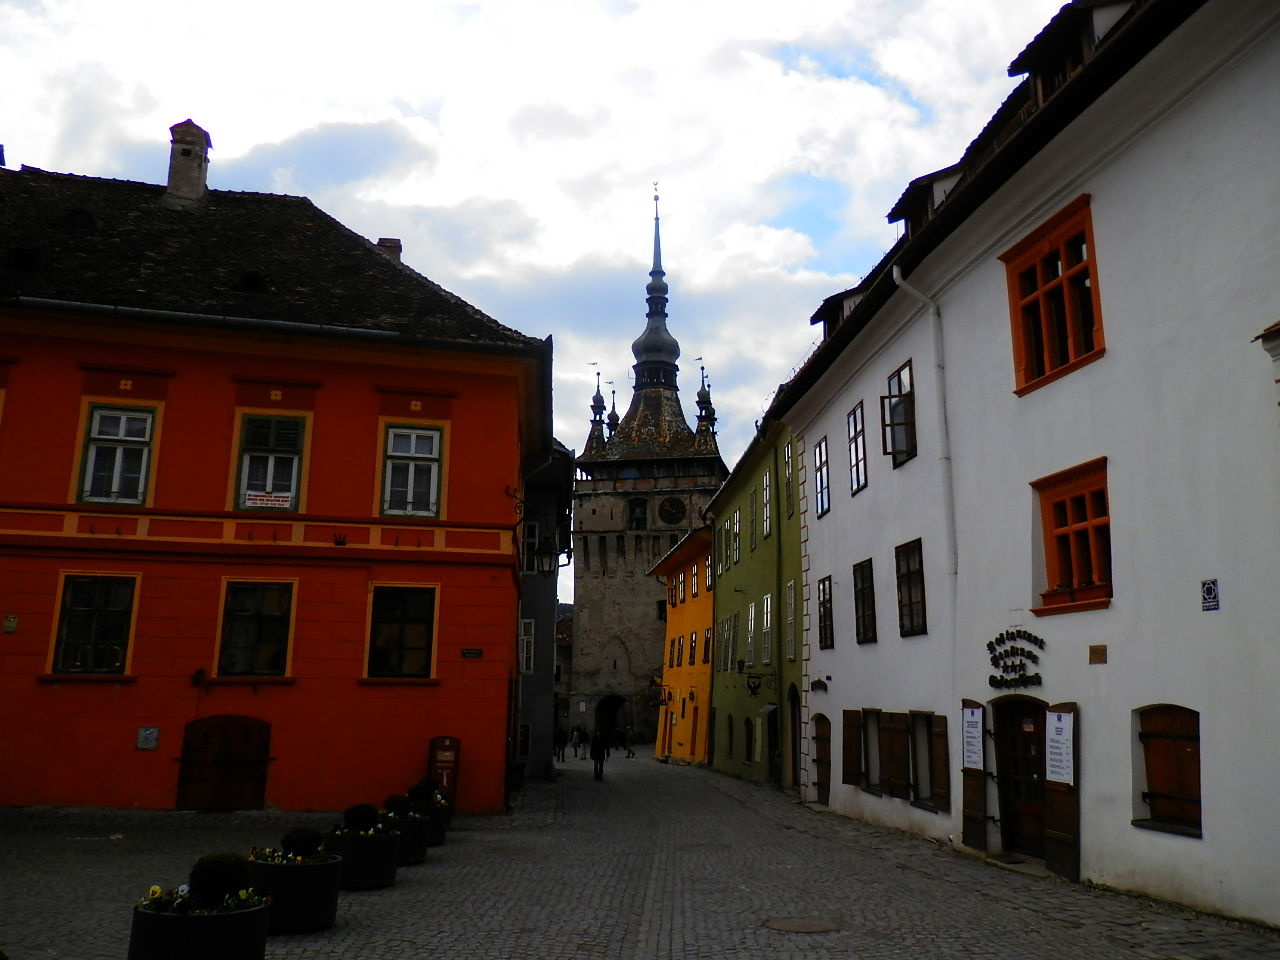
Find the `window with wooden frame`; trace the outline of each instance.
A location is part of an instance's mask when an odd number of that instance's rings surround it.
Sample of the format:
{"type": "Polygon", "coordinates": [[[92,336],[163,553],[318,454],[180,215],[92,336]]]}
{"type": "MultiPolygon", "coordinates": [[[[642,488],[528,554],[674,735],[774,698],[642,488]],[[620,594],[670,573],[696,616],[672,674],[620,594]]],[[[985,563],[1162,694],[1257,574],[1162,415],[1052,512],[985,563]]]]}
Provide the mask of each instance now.
{"type": "Polygon", "coordinates": [[[879,751],[879,787],[882,793],[898,799],[911,799],[911,759],[909,715],[905,713],[886,713],[880,715],[878,729],[879,751]]]}
{"type": "Polygon", "coordinates": [[[862,723],[862,780],[861,787],[863,791],[877,795],[881,794],[880,775],[880,741],[879,732],[881,713],[880,709],[864,708],[860,711],[862,723]]]}
{"type": "Polygon", "coordinates": [[[289,582],[228,582],[226,586],[217,672],[220,677],[245,676],[281,676],[285,675],[293,608],[293,584],[289,582]]]}
{"type": "Polygon", "coordinates": [[[677,638],[673,636],[670,641],[667,666],[672,669],[675,667],[676,663],[677,638]]]}
{"type": "Polygon", "coordinates": [[[788,517],[792,516],[794,511],[794,485],[793,448],[792,441],[788,440],[784,445],[783,452],[784,493],[786,513],[788,517]]]}
{"type": "Polygon", "coordinates": [[[750,490],[749,503],[749,549],[753,551],[757,548],[757,491],[755,487],[750,490]]]}
{"type": "Polygon", "coordinates": [[[696,663],[697,655],[697,631],[692,631],[689,636],[688,659],[688,664],[691,666],[696,663]]]}
{"type": "Polygon", "coordinates": [[[1144,755],[1145,788],[1140,791],[1141,800],[1149,811],[1149,817],[1133,820],[1135,826],[1201,837],[1201,800],[1199,712],[1175,705],[1162,704],[1137,711],[1139,741],[1144,755]]]}
{"type": "Polygon", "coordinates": [[[755,640],[756,618],[756,603],[753,601],[748,604],[747,615],[746,639],[745,656],[746,662],[749,666],[755,664],[755,640]]]}
{"type": "Polygon", "coordinates": [[[786,583],[785,594],[785,618],[784,635],[785,655],[787,659],[793,661],[796,656],[796,588],[795,581],[791,580],[786,583]]]}
{"type": "Polygon", "coordinates": [[[772,594],[764,594],[762,598],[761,615],[761,659],[764,664],[772,663],[773,650],[772,627],[772,594]]]}
{"type": "Polygon", "coordinates": [[[850,478],[851,495],[858,493],[867,486],[868,480],[865,435],[865,427],[863,403],[859,401],[847,416],[848,428],[850,478]]]}
{"type": "Polygon", "coordinates": [[[914,458],[917,453],[917,445],[912,362],[909,360],[888,377],[887,383],[888,393],[880,398],[882,419],[882,441],[884,454],[891,457],[892,465],[895,469],[914,458]]]}
{"type": "Polygon", "coordinates": [[[124,674],[132,629],[136,578],[131,576],[78,576],[67,575],[62,583],[61,606],[55,643],[52,672],[59,674],[124,674]]]}
{"type": "MultiPolygon", "coordinates": [[[[386,433],[382,510],[384,514],[432,517],[439,516],[442,433],[441,429],[398,425],[388,425],[386,433]]],[[[299,425],[298,448],[301,438],[299,425]]]]}
{"type": "Polygon", "coordinates": [[[699,594],[699,573],[698,564],[695,562],[691,567],[689,574],[690,586],[690,596],[696,598],[699,594]]]}
{"type": "Polygon", "coordinates": [[[722,573],[728,570],[731,564],[731,522],[728,517],[723,521],[721,535],[721,568],[717,572],[722,573]]]}
{"type": "Polygon", "coordinates": [[[685,603],[687,596],[686,576],[685,571],[681,570],[677,576],[677,583],[678,603],[685,603]]]}
{"type": "Polygon", "coordinates": [[[155,410],[135,407],[115,408],[95,405],[90,408],[80,497],[83,501],[142,504],[146,499],[155,410]]]}
{"type": "Polygon", "coordinates": [[[435,588],[411,586],[374,586],[372,592],[368,676],[384,678],[430,678],[433,662],[436,597],[435,588]]]}
{"type": "Polygon", "coordinates": [[[834,640],[832,586],[831,576],[821,578],[818,582],[817,600],[818,620],[818,636],[820,649],[834,649],[834,640]]]}
{"type": "Polygon", "coordinates": [[[535,664],[535,633],[536,623],[534,619],[523,618],[519,621],[518,634],[519,668],[521,673],[533,673],[535,664]]]}
{"type": "Polygon", "coordinates": [[[950,811],[948,742],[946,716],[927,712],[913,712],[909,714],[911,761],[911,801],[913,805],[935,812],[950,811]]]}
{"type": "Polygon", "coordinates": [[[735,508],[732,517],[732,559],[734,563],[739,562],[741,554],[740,548],[741,544],[741,537],[740,508],[735,508]]]}
{"type": "Polygon", "coordinates": [[[1031,609],[1037,615],[1106,608],[1113,592],[1106,458],[1100,458],[1030,483],[1039,498],[1045,555],[1046,589],[1040,594],[1042,605],[1031,609]]]}
{"type": "Polygon", "coordinates": [[[877,631],[872,558],[856,563],[852,568],[854,615],[855,613],[855,639],[857,644],[869,644],[878,642],[877,631]]]}
{"type": "Polygon", "coordinates": [[[818,516],[826,514],[830,508],[829,467],[827,449],[827,439],[825,436],[815,443],[814,452],[815,480],[815,511],[818,516]]]}
{"type": "Polygon", "coordinates": [[[1081,196],[1000,257],[1006,267],[1012,327],[1016,395],[1023,395],[1100,357],[1104,351],[1103,328],[1096,274],[1094,246],[1088,194],[1081,196]]]}
{"type": "Polygon", "coordinates": [[[926,606],[922,546],[922,541],[917,539],[895,547],[895,557],[900,635],[904,637],[927,634],[926,606]]]}
{"type": "Polygon", "coordinates": [[[242,509],[259,510],[293,511],[298,509],[298,493],[305,427],[305,419],[298,417],[248,415],[244,417],[241,438],[238,506],[242,509]]]}
{"type": "Polygon", "coordinates": [[[703,637],[702,660],[703,665],[709,664],[711,659],[711,652],[713,640],[713,632],[711,627],[705,627],[703,637]]]}
{"type": "Polygon", "coordinates": [[[767,469],[762,473],[761,488],[761,516],[762,536],[767,539],[771,534],[771,471],[767,469]]]}
{"type": "Polygon", "coordinates": [[[862,716],[860,710],[842,710],[842,759],[841,782],[848,785],[862,787],[862,764],[863,754],[862,731],[862,716]]]}
{"type": "Polygon", "coordinates": [[[676,654],[675,667],[681,667],[684,665],[684,640],[683,633],[676,638],[676,654]]]}

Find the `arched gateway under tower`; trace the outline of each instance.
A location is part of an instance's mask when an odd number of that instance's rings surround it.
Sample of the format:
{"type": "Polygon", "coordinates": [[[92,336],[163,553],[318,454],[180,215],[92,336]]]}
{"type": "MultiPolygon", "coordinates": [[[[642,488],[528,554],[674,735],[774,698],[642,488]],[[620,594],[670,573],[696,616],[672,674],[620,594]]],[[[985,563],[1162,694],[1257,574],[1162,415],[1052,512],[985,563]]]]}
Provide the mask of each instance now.
{"type": "Polygon", "coordinates": [[[575,588],[569,724],[594,722],[603,701],[616,727],[631,727],[636,741],[652,740],[656,730],[658,687],[665,637],[665,593],[649,570],[687,531],[702,524],[702,511],[727,475],[715,436],[715,414],[705,377],[697,395],[697,426],[691,429],[684,416],[677,385],[679,345],[667,328],[668,289],[661,261],[659,222],[655,199],[653,263],[646,289],[648,308],[645,329],[632,344],[634,384],[630,407],[619,420],[615,405],[607,419],[599,382],[592,401],[590,430],[583,453],[578,458],[574,492],[575,588]]]}

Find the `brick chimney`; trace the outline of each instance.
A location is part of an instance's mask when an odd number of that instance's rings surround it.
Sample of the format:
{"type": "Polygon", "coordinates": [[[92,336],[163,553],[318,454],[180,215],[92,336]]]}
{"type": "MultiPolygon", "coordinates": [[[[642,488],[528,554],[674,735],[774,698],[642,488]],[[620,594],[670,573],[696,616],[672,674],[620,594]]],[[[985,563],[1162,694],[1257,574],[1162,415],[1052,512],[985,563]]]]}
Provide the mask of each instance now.
{"type": "Polygon", "coordinates": [[[213,147],[206,131],[188,119],[170,128],[172,140],[167,189],[162,201],[164,206],[174,209],[193,209],[203,203],[207,190],[208,151],[213,147]]]}
{"type": "Polygon", "coordinates": [[[400,239],[396,238],[378,238],[376,245],[386,256],[396,261],[400,261],[402,253],[402,243],[400,239]]]}

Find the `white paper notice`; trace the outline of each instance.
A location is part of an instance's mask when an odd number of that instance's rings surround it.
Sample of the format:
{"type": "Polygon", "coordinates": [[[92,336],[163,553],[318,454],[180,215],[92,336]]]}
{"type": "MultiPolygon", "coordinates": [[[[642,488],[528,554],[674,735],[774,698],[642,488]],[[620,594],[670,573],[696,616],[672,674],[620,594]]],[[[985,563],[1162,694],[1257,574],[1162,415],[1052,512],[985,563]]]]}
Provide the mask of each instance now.
{"type": "Polygon", "coordinates": [[[1074,785],[1074,760],[1073,713],[1047,712],[1046,717],[1046,780],[1074,785]]]}
{"type": "Polygon", "coordinates": [[[983,754],[983,708],[963,708],[963,729],[962,733],[963,755],[962,765],[964,768],[980,770],[984,769],[983,754]]]}

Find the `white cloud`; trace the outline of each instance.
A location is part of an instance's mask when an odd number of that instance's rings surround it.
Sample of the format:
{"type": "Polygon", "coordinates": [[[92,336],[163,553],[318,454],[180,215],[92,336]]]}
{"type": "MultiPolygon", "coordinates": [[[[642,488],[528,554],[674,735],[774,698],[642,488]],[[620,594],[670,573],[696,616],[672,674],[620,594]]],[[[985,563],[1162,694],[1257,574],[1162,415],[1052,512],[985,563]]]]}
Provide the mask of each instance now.
{"type": "Polygon", "coordinates": [[[1056,10],[1061,0],[622,0],[385,0],[375,5],[293,0],[225,0],[214,6],[143,0],[47,0],[38,4],[0,3],[0,56],[11,79],[2,97],[8,161],[91,175],[158,180],[166,167],[168,126],[190,116],[210,132],[215,148],[211,177],[254,177],[236,189],[301,190],[366,237],[401,236],[407,262],[507,324],[557,341],[557,430],[570,448],[583,445],[595,359],[627,403],[631,340],[642,330],[652,226],[651,181],[661,181],[664,261],[672,288],[672,330],[684,348],[683,394],[690,417],[700,355],[712,379],[726,458],[737,457],[770,394],[804,355],[815,337],[807,319],[821,299],[856,282],[894,239],[884,214],[910,178],[955,161],[1013,85],[1004,68],[1056,10]],[[831,187],[805,200],[796,177],[831,187]]]}

